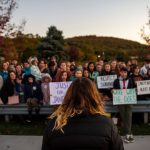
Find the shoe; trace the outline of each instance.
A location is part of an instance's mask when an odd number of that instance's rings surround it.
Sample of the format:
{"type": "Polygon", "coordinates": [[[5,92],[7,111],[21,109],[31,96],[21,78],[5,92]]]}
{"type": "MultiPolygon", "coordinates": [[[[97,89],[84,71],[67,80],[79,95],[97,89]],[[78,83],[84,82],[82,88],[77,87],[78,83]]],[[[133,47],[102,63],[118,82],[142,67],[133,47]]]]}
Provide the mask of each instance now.
{"type": "Polygon", "coordinates": [[[26,121],[27,123],[31,123],[31,120],[27,119],[26,121]]]}
{"type": "Polygon", "coordinates": [[[133,135],[131,134],[132,135],[127,134],[124,139],[124,142],[127,143],[133,143],[135,141],[133,135]]]}
{"type": "Polygon", "coordinates": [[[38,114],[39,116],[40,110],[39,106],[38,108],[35,108],[35,112],[37,116],[38,114]]]}
{"type": "Polygon", "coordinates": [[[132,134],[129,136],[129,139],[130,143],[133,143],[135,140],[132,134]]]}
{"type": "Polygon", "coordinates": [[[130,138],[130,135],[126,135],[123,141],[126,143],[130,143],[129,136],[130,138]]]}

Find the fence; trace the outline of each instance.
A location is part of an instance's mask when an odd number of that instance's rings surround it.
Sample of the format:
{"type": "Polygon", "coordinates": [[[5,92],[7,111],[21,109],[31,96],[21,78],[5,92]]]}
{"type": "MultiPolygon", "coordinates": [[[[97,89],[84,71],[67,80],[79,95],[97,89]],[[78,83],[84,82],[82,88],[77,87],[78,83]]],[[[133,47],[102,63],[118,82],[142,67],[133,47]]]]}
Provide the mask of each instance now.
{"type": "MultiPolygon", "coordinates": [[[[4,115],[5,117],[5,121],[8,122],[9,122],[9,115],[27,115],[28,113],[28,111],[27,104],[18,104],[16,105],[0,105],[0,115],[4,115]]],[[[145,100],[141,100],[136,103],[138,104],[133,105],[133,112],[136,113],[144,113],[144,123],[147,123],[148,121],[148,114],[150,111],[150,100],[144,101],[145,100]]],[[[114,106],[111,101],[106,101],[105,104],[105,108],[106,112],[111,113],[117,113],[118,111],[118,110],[117,106],[114,106]]],[[[40,115],[47,115],[52,113],[54,109],[53,110],[53,106],[47,105],[42,105],[40,111],[40,115]]]]}

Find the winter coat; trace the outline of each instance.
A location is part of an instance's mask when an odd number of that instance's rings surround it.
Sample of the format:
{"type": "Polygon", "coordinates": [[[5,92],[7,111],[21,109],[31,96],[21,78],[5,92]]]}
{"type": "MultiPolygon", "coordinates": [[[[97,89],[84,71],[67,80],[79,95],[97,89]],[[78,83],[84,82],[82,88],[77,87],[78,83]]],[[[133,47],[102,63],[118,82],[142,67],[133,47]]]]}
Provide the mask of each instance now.
{"type": "Polygon", "coordinates": [[[42,150],[59,150],[57,149],[70,150],[124,150],[123,145],[123,143],[118,133],[118,132],[111,119],[101,115],[80,114],[73,117],[69,118],[68,123],[63,129],[64,133],[59,130],[53,130],[55,119],[50,120],[46,129],[43,137],[42,150]]]}
{"type": "Polygon", "coordinates": [[[44,104],[48,104],[50,100],[50,96],[49,83],[42,83],[41,86],[41,88],[43,96],[43,102],[44,104]]]}
{"type": "MultiPolygon", "coordinates": [[[[122,89],[120,85],[120,83],[122,80],[122,78],[120,77],[118,78],[114,81],[113,88],[116,89],[122,89]]],[[[126,78],[126,80],[125,78],[126,82],[128,82],[127,88],[125,89],[130,89],[134,88],[134,86],[133,82],[131,78],[126,78]]]]}
{"type": "Polygon", "coordinates": [[[8,97],[10,96],[17,95],[16,88],[16,82],[15,80],[13,84],[9,78],[8,78],[4,83],[3,87],[2,87],[0,95],[3,102],[5,105],[8,101],[8,97]]]}
{"type": "Polygon", "coordinates": [[[31,83],[33,84],[27,83],[24,85],[24,96],[25,102],[26,102],[28,98],[36,98],[40,101],[39,102],[41,101],[43,97],[42,96],[41,88],[40,85],[35,82],[31,83]]]}
{"type": "Polygon", "coordinates": [[[36,81],[43,79],[42,78],[41,71],[40,71],[38,66],[32,65],[31,68],[31,73],[34,77],[35,75],[36,81]]]}
{"type": "Polygon", "coordinates": [[[8,78],[8,71],[4,71],[4,70],[0,72],[0,74],[2,77],[4,81],[8,78]]]}

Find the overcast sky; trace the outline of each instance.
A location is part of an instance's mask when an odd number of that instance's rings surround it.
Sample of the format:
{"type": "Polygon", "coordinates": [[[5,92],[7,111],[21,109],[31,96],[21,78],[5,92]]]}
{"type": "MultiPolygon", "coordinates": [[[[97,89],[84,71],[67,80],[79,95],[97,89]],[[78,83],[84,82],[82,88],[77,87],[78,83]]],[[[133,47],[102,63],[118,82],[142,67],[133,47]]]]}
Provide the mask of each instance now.
{"type": "Polygon", "coordinates": [[[142,42],[140,35],[140,30],[148,21],[148,11],[147,6],[150,6],[150,0],[19,0],[19,5],[13,14],[13,20],[16,24],[20,23],[22,19],[26,19],[27,23],[25,27],[25,33],[29,33],[38,34],[45,37],[48,28],[52,25],[56,26],[58,30],[62,30],[64,38],[82,35],[110,36],[115,37],[127,39],[135,41],[142,42]]]}

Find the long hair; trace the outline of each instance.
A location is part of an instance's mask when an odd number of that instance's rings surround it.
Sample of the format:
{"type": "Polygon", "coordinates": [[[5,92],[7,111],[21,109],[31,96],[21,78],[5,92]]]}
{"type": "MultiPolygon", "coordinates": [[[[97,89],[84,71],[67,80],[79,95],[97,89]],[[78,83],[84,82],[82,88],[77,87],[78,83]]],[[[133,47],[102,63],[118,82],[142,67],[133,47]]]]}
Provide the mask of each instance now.
{"type": "Polygon", "coordinates": [[[103,107],[103,103],[101,99],[100,94],[97,89],[95,83],[93,83],[90,79],[86,78],[79,78],[72,82],[72,83],[67,91],[63,101],[61,105],[58,108],[50,117],[52,120],[52,118],[56,118],[55,123],[53,130],[61,130],[63,133],[63,129],[62,129],[67,123],[69,118],[81,113],[86,112],[90,114],[94,114],[105,115],[104,109],[103,107]]]}

